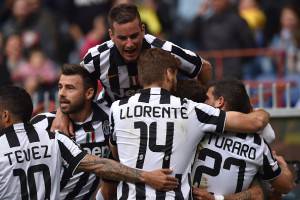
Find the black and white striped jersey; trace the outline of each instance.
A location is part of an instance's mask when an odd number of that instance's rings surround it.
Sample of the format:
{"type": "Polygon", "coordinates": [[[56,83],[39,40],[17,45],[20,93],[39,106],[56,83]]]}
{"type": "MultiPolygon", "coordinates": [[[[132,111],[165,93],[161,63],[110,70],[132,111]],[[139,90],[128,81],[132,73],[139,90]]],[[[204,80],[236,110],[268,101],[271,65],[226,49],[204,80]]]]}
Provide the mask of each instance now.
{"type": "Polygon", "coordinates": [[[116,101],[112,104],[110,116],[112,138],[111,142],[117,146],[120,162],[128,166],[148,170],[152,170],[162,168],[172,168],[174,174],[180,181],[180,186],[173,191],[167,192],[162,192],[156,191],[152,188],[143,184],[134,184],[122,182],[118,186],[118,199],[191,199],[191,181],[190,177],[191,169],[191,165],[194,158],[197,146],[206,131],[214,131],[219,133],[223,132],[225,120],[225,112],[207,105],[180,98],[173,96],[166,90],[159,88],[152,88],[143,90],[131,97],[116,101]]]}
{"type": "Polygon", "coordinates": [[[52,133],[44,129],[38,129],[29,124],[18,123],[7,128],[0,130],[0,166],[1,170],[0,177],[0,199],[48,199],[55,200],[59,199],[59,193],[60,173],[63,166],[68,174],[72,175],[74,171],[86,154],[74,141],[62,134],[58,133],[52,133]]]}
{"type": "Polygon", "coordinates": [[[249,187],[254,178],[257,173],[261,175],[262,179],[267,180],[273,179],[280,174],[281,170],[275,159],[273,158],[271,150],[268,145],[260,135],[256,134],[252,134],[248,135],[244,134],[231,134],[221,135],[208,134],[204,137],[199,145],[192,171],[193,182],[194,186],[205,186],[209,192],[222,195],[237,193],[246,189],[249,187]]]}
{"type": "MultiPolygon", "coordinates": [[[[131,96],[141,89],[137,76],[137,63],[132,63],[126,64],[112,41],[111,40],[99,45],[98,45],[90,49],[81,63],[93,76],[100,80],[105,90],[105,94],[104,98],[108,101],[109,105],[114,101],[122,98],[131,96]]],[[[159,48],[170,52],[181,60],[180,72],[191,78],[195,78],[201,69],[202,63],[201,58],[194,52],[181,48],[168,41],[164,41],[152,35],[146,34],[143,41],[142,49],[159,48]]]]}
{"type": "MultiPolygon", "coordinates": [[[[81,123],[74,123],[75,133],[74,139],[78,145],[79,144],[81,148],[90,154],[95,155],[101,157],[108,157],[109,152],[109,126],[108,115],[101,109],[97,105],[93,103],[93,112],[91,116],[87,118],[85,122],[81,123]]],[[[62,172],[61,181],[60,185],[61,187],[60,199],[80,199],[84,200],[91,199],[95,193],[100,183],[100,179],[95,175],[91,173],[80,172],[71,177],[66,173],[65,168],[62,172]]],[[[42,113],[34,117],[32,120],[31,120],[34,126],[45,129],[50,129],[50,128],[55,117],[55,113],[42,113]]]]}

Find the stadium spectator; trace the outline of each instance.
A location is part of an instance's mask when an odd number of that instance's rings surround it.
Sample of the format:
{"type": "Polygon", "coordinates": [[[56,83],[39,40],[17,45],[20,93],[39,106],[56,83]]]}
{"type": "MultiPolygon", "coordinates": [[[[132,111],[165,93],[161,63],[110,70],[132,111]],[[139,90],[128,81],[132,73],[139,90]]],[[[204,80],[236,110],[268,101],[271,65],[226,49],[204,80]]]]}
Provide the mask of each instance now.
{"type": "Polygon", "coordinates": [[[17,34],[14,34],[10,35],[6,38],[4,38],[4,56],[2,62],[2,66],[8,70],[10,77],[3,77],[10,80],[14,75],[18,69],[21,65],[25,64],[26,61],[23,55],[23,44],[21,36],[17,34]]]}
{"type": "MultiPolygon", "coordinates": [[[[197,45],[197,49],[206,51],[217,50],[239,49],[248,48],[255,48],[255,43],[253,34],[247,24],[232,7],[230,0],[210,0],[213,14],[209,17],[197,16],[193,23],[193,34],[194,41],[197,45]]],[[[243,60],[240,58],[227,58],[223,60],[223,77],[229,77],[241,79],[242,77],[242,68],[243,60]]]]}
{"type": "MultiPolygon", "coordinates": [[[[215,198],[219,195],[229,195],[234,193],[238,193],[248,188],[253,180],[257,172],[263,180],[269,180],[276,191],[283,193],[289,192],[294,187],[293,176],[282,156],[272,155],[271,149],[265,141],[263,137],[256,134],[244,136],[239,133],[230,132],[225,135],[219,135],[207,134],[201,142],[197,153],[193,167],[193,183],[197,187],[207,187],[208,193],[198,188],[194,188],[197,199],[202,199],[203,192],[206,196],[209,192],[215,194],[215,198]],[[231,184],[219,185],[219,183],[231,179],[231,184]]],[[[239,111],[245,113],[251,112],[252,108],[245,88],[242,82],[234,80],[223,80],[211,84],[207,92],[207,98],[206,103],[217,108],[227,111],[239,111]]],[[[249,192],[243,195],[258,195],[249,192]]],[[[247,196],[251,199],[257,199],[252,197],[247,196]]],[[[263,131],[269,131],[268,129],[263,131]]]]}
{"type": "MultiPolygon", "coordinates": [[[[27,62],[19,66],[19,67],[13,75],[12,77],[15,83],[20,83],[26,90],[31,96],[37,93],[38,99],[39,107],[43,106],[44,100],[44,96],[45,92],[49,92],[49,99],[54,107],[56,89],[55,85],[58,78],[58,73],[55,64],[49,59],[46,56],[40,49],[35,48],[30,51],[27,62]]],[[[39,108],[39,110],[43,110],[45,108],[39,108]]],[[[54,108],[49,108],[52,110],[54,108]]]]}
{"type": "MultiPolygon", "coordinates": [[[[195,53],[181,48],[170,42],[161,40],[154,36],[145,33],[144,25],[141,24],[141,20],[136,6],[132,4],[120,4],[112,8],[109,14],[109,33],[111,40],[90,49],[81,63],[91,74],[91,75],[100,80],[105,90],[105,94],[104,98],[110,106],[112,102],[119,99],[133,95],[135,92],[141,89],[137,75],[137,58],[143,50],[151,48],[160,48],[170,52],[177,56],[181,60],[180,71],[183,74],[191,78],[195,78],[204,84],[211,78],[211,68],[210,64],[195,53]]],[[[61,119],[56,121],[62,123],[59,125],[53,123],[53,127],[64,130],[64,132],[71,132],[68,130],[61,127],[67,124],[62,118],[61,113],[57,111],[58,117],[61,119]]]]}
{"type": "Polygon", "coordinates": [[[176,89],[177,81],[177,71],[180,65],[180,61],[171,54],[161,49],[154,48],[146,50],[140,55],[138,63],[138,75],[144,89],[130,97],[115,101],[111,106],[110,115],[110,119],[112,134],[111,140],[113,155],[119,158],[120,162],[128,166],[149,170],[155,168],[170,168],[174,169],[174,174],[179,180],[179,187],[173,191],[165,193],[154,189],[143,184],[132,184],[125,182],[118,184],[118,198],[139,199],[160,198],[191,199],[190,176],[191,165],[197,146],[205,132],[215,132],[221,135],[224,130],[231,131],[251,132],[256,131],[264,127],[267,122],[268,114],[262,110],[253,112],[249,114],[244,114],[236,112],[225,112],[214,108],[205,104],[199,104],[187,99],[181,99],[170,94],[176,89]]]}
{"type": "Polygon", "coordinates": [[[256,43],[258,47],[262,47],[265,43],[263,34],[263,30],[267,19],[262,9],[260,8],[258,0],[240,0],[239,3],[239,12],[242,18],[245,19],[248,24],[248,25],[253,32],[254,34],[256,43]]]}

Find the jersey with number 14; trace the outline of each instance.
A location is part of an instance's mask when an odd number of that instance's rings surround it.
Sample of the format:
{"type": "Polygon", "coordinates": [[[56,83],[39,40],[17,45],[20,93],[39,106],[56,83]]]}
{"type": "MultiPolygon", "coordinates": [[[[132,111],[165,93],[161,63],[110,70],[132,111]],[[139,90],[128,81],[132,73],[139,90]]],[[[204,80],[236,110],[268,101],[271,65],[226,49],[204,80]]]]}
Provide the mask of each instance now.
{"type": "Polygon", "coordinates": [[[178,178],[180,182],[180,186],[173,191],[167,192],[156,191],[152,188],[143,184],[132,184],[124,182],[118,185],[118,199],[187,199],[191,198],[191,184],[190,180],[191,166],[196,150],[197,145],[203,136],[205,131],[215,131],[221,133],[223,132],[225,117],[225,112],[214,108],[204,104],[198,104],[192,101],[173,96],[167,91],[160,88],[143,89],[142,91],[129,98],[117,101],[112,104],[110,117],[113,137],[111,142],[117,145],[120,162],[128,166],[146,170],[150,170],[164,168],[172,168],[174,176],[178,178]]]}
{"type": "Polygon", "coordinates": [[[268,145],[260,135],[256,134],[252,134],[248,135],[239,133],[241,134],[230,134],[222,135],[208,134],[204,137],[199,145],[192,171],[193,181],[194,186],[206,186],[209,192],[222,195],[237,193],[248,188],[256,174],[260,174],[263,180],[269,180],[274,178],[279,175],[281,171],[276,160],[272,157],[272,153],[268,145]]]}

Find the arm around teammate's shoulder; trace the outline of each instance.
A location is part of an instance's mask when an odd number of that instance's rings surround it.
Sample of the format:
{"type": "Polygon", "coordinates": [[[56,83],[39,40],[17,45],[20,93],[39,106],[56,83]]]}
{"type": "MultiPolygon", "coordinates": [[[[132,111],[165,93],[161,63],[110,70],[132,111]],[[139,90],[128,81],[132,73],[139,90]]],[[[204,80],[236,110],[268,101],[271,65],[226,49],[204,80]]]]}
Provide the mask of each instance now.
{"type": "Polygon", "coordinates": [[[87,154],[81,161],[77,169],[79,171],[94,173],[98,176],[110,180],[119,181],[123,181],[135,183],[145,183],[158,190],[167,191],[175,189],[178,185],[178,181],[175,177],[168,175],[172,173],[172,170],[168,169],[162,169],[151,171],[144,171],[128,167],[110,159],[100,158],[97,156],[87,154]]]}
{"type": "Polygon", "coordinates": [[[225,130],[229,131],[245,133],[251,133],[256,132],[265,127],[269,121],[270,116],[269,113],[262,109],[259,109],[247,114],[233,111],[230,111],[226,112],[225,130]]]}

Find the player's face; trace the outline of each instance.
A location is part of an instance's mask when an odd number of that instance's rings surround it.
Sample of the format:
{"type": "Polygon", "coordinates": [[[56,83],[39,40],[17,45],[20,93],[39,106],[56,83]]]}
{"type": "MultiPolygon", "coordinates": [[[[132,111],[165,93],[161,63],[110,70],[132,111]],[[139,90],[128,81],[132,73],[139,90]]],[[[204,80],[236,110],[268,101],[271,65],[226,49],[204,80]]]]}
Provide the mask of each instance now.
{"type": "Polygon", "coordinates": [[[59,89],[58,93],[59,99],[59,103],[61,111],[66,114],[72,114],[80,111],[85,108],[84,107],[86,102],[84,85],[83,82],[82,78],[78,75],[61,75],[58,85],[58,89],[59,89]]]}
{"type": "Polygon", "coordinates": [[[219,106],[218,101],[219,100],[215,98],[213,94],[214,88],[212,87],[210,87],[207,92],[206,95],[207,95],[207,99],[206,99],[205,103],[211,106],[216,107],[218,108],[219,106]]]}
{"type": "Polygon", "coordinates": [[[130,22],[123,24],[119,24],[115,22],[113,23],[113,27],[109,31],[110,37],[116,46],[119,52],[125,61],[126,62],[135,62],[137,59],[140,53],[142,46],[144,35],[144,27],[137,18],[136,19],[131,22],[130,22]]]}

